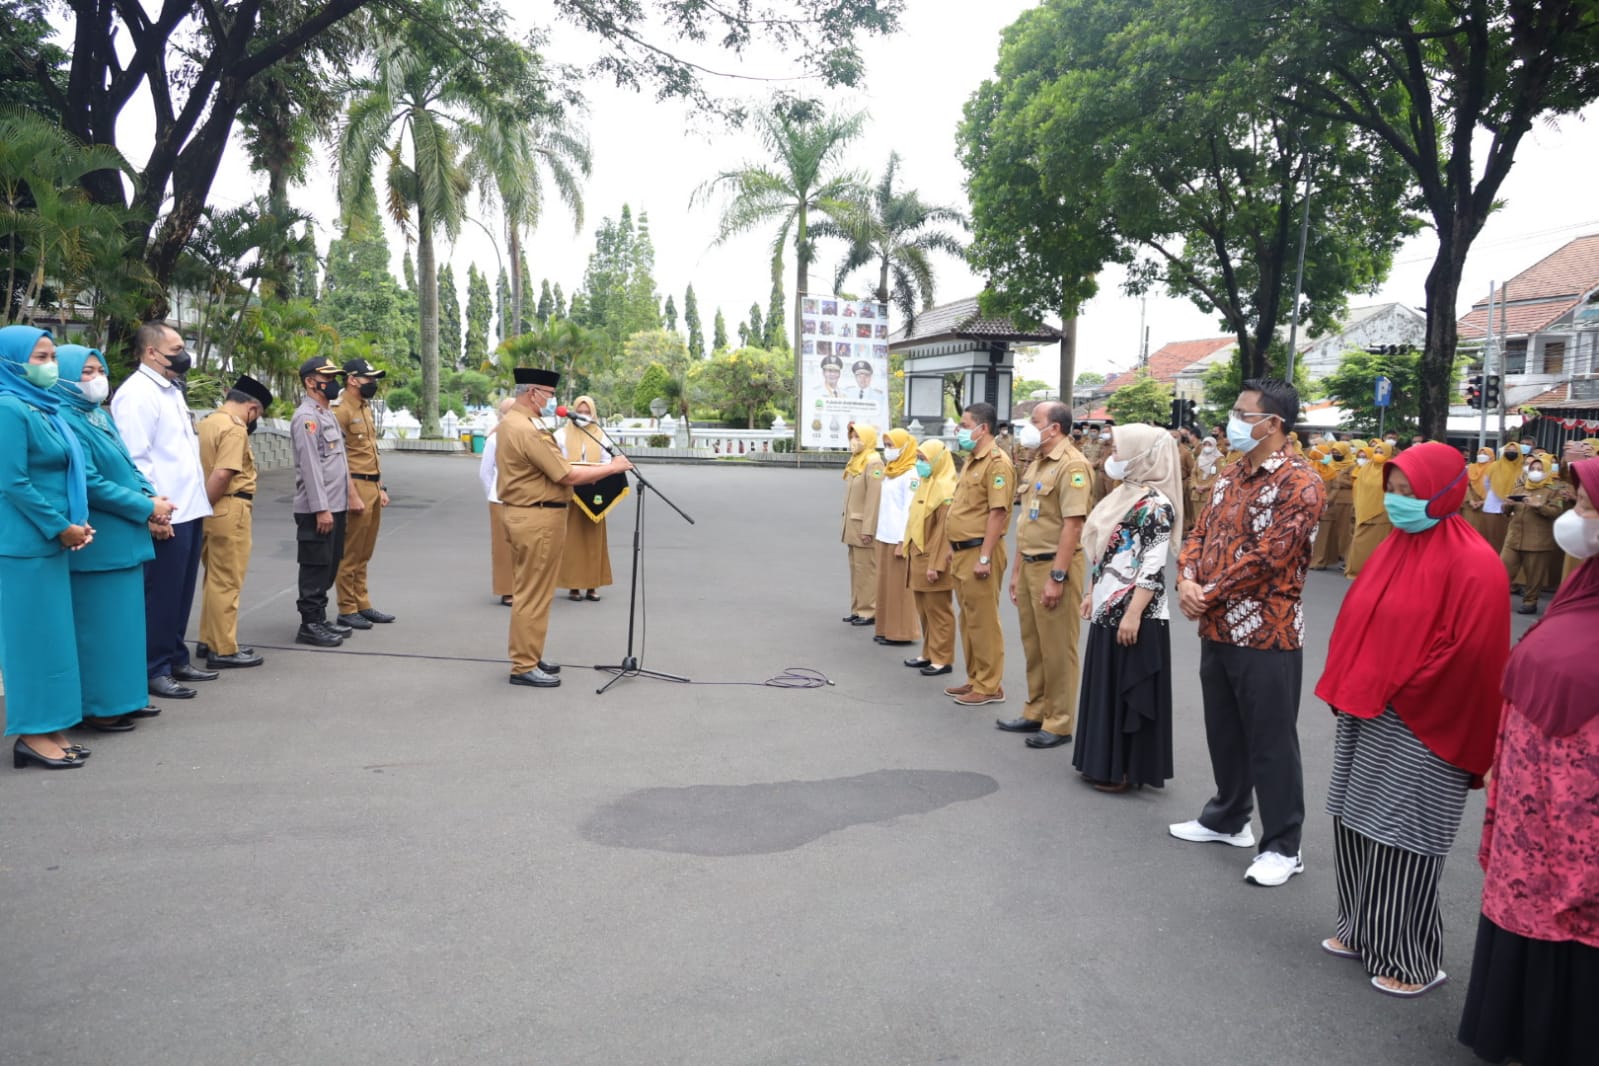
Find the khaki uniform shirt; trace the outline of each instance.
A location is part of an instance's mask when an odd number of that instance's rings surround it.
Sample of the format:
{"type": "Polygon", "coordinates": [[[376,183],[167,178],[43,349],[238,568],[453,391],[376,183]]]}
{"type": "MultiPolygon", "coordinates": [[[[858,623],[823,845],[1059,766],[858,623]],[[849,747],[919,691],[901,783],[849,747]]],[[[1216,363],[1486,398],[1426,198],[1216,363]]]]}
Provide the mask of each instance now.
{"type": "Polygon", "coordinates": [[[988,513],[996,508],[1009,512],[1014,500],[1014,468],[1004,454],[989,440],[967,459],[958,479],[949,513],[948,535],[952,543],[980,538],[986,536],[988,513]]]}
{"type": "Polygon", "coordinates": [[[218,468],[236,471],[224,494],[255,493],[257,486],[257,476],[252,450],[248,441],[248,428],[245,422],[225,409],[218,409],[200,421],[197,431],[202,468],[207,479],[218,468]]]}
{"type": "Polygon", "coordinates": [[[1091,507],[1093,473],[1089,463],[1068,439],[1061,439],[1046,453],[1041,453],[1029,467],[1025,475],[1021,498],[1022,512],[1018,520],[1017,550],[1026,555],[1054,554],[1058,547],[1066,518],[1086,517],[1091,507]]]}
{"type": "Polygon", "coordinates": [[[864,532],[869,538],[876,525],[885,465],[882,459],[874,454],[867,462],[863,473],[847,481],[843,519],[842,542],[849,546],[858,548],[865,547],[860,539],[864,532]]]}
{"type": "Polygon", "coordinates": [[[521,410],[513,410],[501,422],[497,431],[496,461],[498,472],[498,494],[503,505],[525,507],[543,503],[569,502],[572,497],[572,489],[559,483],[573,468],[563,456],[553,433],[538,419],[528,416],[521,410]]]}
{"type": "Polygon", "coordinates": [[[354,390],[349,390],[333,410],[344,436],[344,442],[348,465],[352,474],[375,476],[380,474],[378,455],[378,433],[371,405],[354,390]]]}
{"type": "Polygon", "coordinates": [[[1526,494],[1524,501],[1507,501],[1506,506],[1511,515],[1503,547],[1519,551],[1539,552],[1559,550],[1553,535],[1553,523],[1566,508],[1568,501],[1574,498],[1574,493],[1560,481],[1550,484],[1547,480],[1538,488],[1519,482],[1513,492],[1526,494]]]}
{"type": "Polygon", "coordinates": [[[308,396],[304,396],[296,408],[291,421],[291,437],[296,475],[296,491],[292,510],[298,514],[312,514],[324,511],[339,512],[347,510],[349,474],[341,428],[331,409],[321,406],[308,396]]]}

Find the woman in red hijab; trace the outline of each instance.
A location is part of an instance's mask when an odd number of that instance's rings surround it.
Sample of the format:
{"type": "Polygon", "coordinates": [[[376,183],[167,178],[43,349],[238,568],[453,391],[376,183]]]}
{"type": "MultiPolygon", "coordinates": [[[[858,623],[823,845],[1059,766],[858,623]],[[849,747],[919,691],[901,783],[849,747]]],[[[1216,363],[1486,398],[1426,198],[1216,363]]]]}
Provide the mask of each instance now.
{"type": "Polygon", "coordinates": [[[1512,653],[1500,687],[1504,700],[1479,858],[1485,873],[1482,911],[1459,1039],[1486,1061],[1516,1060],[1528,1066],[1594,1063],[1599,1051],[1599,769],[1599,565],[1599,458],[1574,463],[1578,505],[1557,519],[1554,533],[1562,549],[1583,561],[1559,591],[1542,621],[1529,631],[1512,653]]]}
{"type": "Polygon", "coordinates": [[[1344,600],[1331,637],[1327,667],[1315,691],[1337,715],[1334,763],[1326,809],[1334,819],[1337,933],[1322,943],[1328,953],[1362,961],[1377,991],[1401,997],[1419,996],[1444,982],[1438,879],[1459,827],[1469,787],[1480,787],[1491,762],[1500,709],[1496,686],[1509,651],[1508,578],[1493,548],[1458,515],[1469,484],[1461,453],[1437,442],[1411,448],[1386,465],[1383,504],[1395,531],[1374,550],[1344,600]]]}

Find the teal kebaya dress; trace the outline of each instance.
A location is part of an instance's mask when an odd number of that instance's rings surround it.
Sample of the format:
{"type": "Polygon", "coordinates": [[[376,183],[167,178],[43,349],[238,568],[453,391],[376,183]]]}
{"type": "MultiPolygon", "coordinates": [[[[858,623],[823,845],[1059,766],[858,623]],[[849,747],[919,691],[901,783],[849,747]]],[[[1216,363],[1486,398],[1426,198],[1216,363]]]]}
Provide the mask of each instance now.
{"type": "Polygon", "coordinates": [[[87,487],[81,448],[60,417],[57,398],[26,381],[23,369],[35,344],[47,331],[23,326],[0,328],[0,669],[4,669],[7,736],[48,734],[81,722],[81,690],[67,550],[57,538],[64,529],[87,520],[87,487]]]}
{"type": "Polygon", "coordinates": [[[96,531],[91,544],[69,555],[72,599],[82,687],[82,713],[85,718],[114,718],[147,706],[143,563],[155,556],[147,522],[153,511],[153,489],[133,462],[108,415],[77,386],[85,363],[91,355],[106,365],[98,351],[70,343],[56,349],[61,378],[54,391],[60,394],[63,413],[85,452],[89,523],[96,531]]]}

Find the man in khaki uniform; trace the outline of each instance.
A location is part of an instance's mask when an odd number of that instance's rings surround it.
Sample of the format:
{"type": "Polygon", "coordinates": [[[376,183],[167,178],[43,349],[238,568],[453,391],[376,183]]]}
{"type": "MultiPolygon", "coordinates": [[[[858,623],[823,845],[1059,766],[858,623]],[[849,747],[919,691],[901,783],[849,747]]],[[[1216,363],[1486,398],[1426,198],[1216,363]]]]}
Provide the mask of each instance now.
{"type": "Polygon", "coordinates": [[[1021,717],[996,722],[997,729],[1030,734],[1025,741],[1029,748],[1052,748],[1071,742],[1076,712],[1080,669],[1078,642],[1086,563],[1078,541],[1091,504],[1092,467],[1069,440],[1070,408],[1052,401],[1035,407],[1031,419],[1040,440],[1036,456],[1022,480],[1021,510],[1017,530],[1018,563],[1010,579],[1009,594],[1018,611],[1027,669],[1028,698],[1021,717]]]}
{"type": "Polygon", "coordinates": [[[954,579],[967,682],[944,690],[958,703],[969,706],[1003,702],[1004,644],[999,615],[999,594],[1006,565],[1004,540],[1014,496],[1014,469],[994,440],[997,418],[993,405],[979,402],[968,406],[962,415],[957,448],[969,456],[958,479],[948,517],[948,534],[953,552],[952,575],[954,579]]]}
{"type": "Polygon", "coordinates": [[[338,622],[354,629],[371,630],[373,623],[393,623],[395,616],[373,608],[367,589],[367,570],[377,539],[383,510],[390,501],[379,470],[377,425],[370,402],[386,372],[361,359],[351,359],[343,364],[347,384],[333,411],[343,433],[350,480],[349,495],[360,500],[362,507],[349,509],[345,533],[344,552],[337,578],[338,622]]]}
{"type": "Polygon", "coordinates": [[[272,401],[272,394],[263,384],[248,376],[241,376],[225,397],[222,406],[198,423],[197,433],[206,494],[213,512],[204,519],[201,561],[205,569],[197,653],[203,657],[208,670],[259,666],[265,660],[251,648],[241,648],[237,642],[237,618],[241,591],[252,549],[252,514],[257,475],[248,438],[272,401]]]}
{"type": "Polygon", "coordinates": [[[542,660],[566,532],[566,512],[575,485],[588,484],[632,468],[630,462],[620,455],[603,464],[573,466],[566,461],[554,436],[538,415],[555,394],[559,373],[533,368],[514,368],[516,403],[497,428],[496,462],[502,515],[511,548],[513,575],[508,650],[511,661],[510,684],[537,687],[559,686],[558,669],[542,660]]]}

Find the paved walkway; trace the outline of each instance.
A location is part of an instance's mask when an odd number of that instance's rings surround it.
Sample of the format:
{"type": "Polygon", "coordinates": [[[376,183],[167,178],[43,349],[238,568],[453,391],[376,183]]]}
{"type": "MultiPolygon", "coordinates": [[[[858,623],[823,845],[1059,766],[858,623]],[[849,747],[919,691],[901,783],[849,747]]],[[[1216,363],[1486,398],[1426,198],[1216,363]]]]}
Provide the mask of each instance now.
{"type": "Polygon", "coordinates": [[[990,726],[1026,695],[1019,649],[1008,659],[1007,706],[964,710],[840,618],[848,605],[835,472],[662,466],[652,473],[699,524],[649,504],[647,665],[709,681],[760,681],[791,665],[818,667],[836,683],[817,692],[627,680],[599,698],[591,665],[623,654],[632,506],[610,520],[616,585],[598,605],[557,600],[548,657],[567,664],[564,688],[544,693],[505,684],[505,611],[489,596],[485,510],[470,461],[394,455],[385,460],[393,496],[371,581],[379,606],[401,618],[330,652],[294,648],[291,477],[264,477],[241,635],[268,657],[264,668],[228,674],[129,736],[91,735],[92,765],[71,773],[0,771],[0,1061],[166,1066],[225,1063],[784,1064],[1466,1064],[1454,1040],[1481,884],[1473,857],[1482,809],[1476,793],[1442,886],[1450,987],[1415,1003],[1374,994],[1357,965],[1319,952],[1333,912],[1330,825],[1323,811],[1332,719],[1309,697],[1344,579],[1312,574],[1303,733],[1309,813],[1305,875],[1274,891],[1244,885],[1245,852],[1169,839],[1166,824],[1193,816],[1209,793],[1191,627],[1175,626],[1177,778],[1166,790],[1104,797],[1074,779],[1067,749],[1037,752],[990,726]]]}

